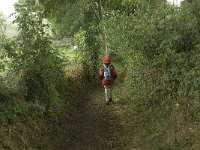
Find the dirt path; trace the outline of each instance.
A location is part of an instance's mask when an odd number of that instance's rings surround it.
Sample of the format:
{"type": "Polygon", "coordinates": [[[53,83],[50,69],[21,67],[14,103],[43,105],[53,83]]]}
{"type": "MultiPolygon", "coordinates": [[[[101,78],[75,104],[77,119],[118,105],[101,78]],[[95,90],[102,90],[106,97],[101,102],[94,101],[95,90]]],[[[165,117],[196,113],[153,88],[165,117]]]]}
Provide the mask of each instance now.
{"type": "Polygon", "coordinates": [[[117,103],[110,105],[105,104],[103,89],[99,87],[95,92],[90,94],[88,99],[82,101],[76,113],[73,117],[72,124],[68,127],[67,131],[69,135],[65,138],[65,142],[63,144],[59,149],[68,150],[125,150],[128,143],[126,136],[127,131],[125,129],[121,124],[120,117],[117,115],[120,107],[117,103]]]}

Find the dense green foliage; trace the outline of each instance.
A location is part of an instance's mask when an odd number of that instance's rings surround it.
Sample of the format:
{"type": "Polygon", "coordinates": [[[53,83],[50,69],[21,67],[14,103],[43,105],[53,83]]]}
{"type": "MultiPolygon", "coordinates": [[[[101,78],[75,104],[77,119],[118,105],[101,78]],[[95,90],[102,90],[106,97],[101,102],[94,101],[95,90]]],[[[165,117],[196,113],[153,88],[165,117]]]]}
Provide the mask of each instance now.
{"type": "MultiPolygon", "coordinates": [[[[98,61],[98,55],[100,47],[100,43],[99,36],[101,31],[100,30],[98,26],[101,21],[100,19],[101,15],[102,14],[96,14],[96,13],[100,8],[101,10],[100,5],[98,0],[97,2],[98,5],[96,7],[96,3],[92,2],[79,0],[77,1],[72,0],[66,1],[55,1],[51,0],[47,1],[40,0],[40,2],[44,8],[44,13],[51,23],[55,38],[59,38],[68,37],[72,38],[73,36],[77,37],[76,35],[83,32],[85,33],[83,37],[79,37],[83,39],[84,39],[84,49],[81,50],[82,56],[85,56],[81,58],[83,66],[85,71],[85,75],[84,75],[87,79],[91,79],[92,83],[96,82],[98,78],[96,73],[98,69],[97,67],[98,61]]],[[[83,45],[79,45],[77,46],[82,47],[83,45]]],[[[77,45],[76,41],[74,44],[77,45]]]]}
{"type": "Polygon", "coordinates": [[[136,113],[137,117],[131,116],[131,120],[137,120],[137,124],[134,123],[133,127],[141,126],[145,127],[146,133],[149,137],[147,140],[149,144],[147,149],[185,149],[199,146],[197,135],[199,129],[198,125],[199,121],[200,104],[199,97],[199,57],[198,59],[200,38],[199,32],[199,13],[200,5],[199,1],[194,1],[190,4],[186,4],[180,8],[175,8],[167,4],[158,9],[158,12],[151,15],[148,13],[140,13],[137,15],[126,15],[117,13],[112,17],[108,19],[107,24],[109,37],[109,41],[113,47],[115,49],[123,56],[124,72],[126,74],[124,84],[125,88],[123,96],[122,97],[132,105],[128,113],[136,113]]]}
{"type": "MultiPolygon", "coordinates": [[[[0,131],[2,145],[11,149],[24,149],[24,147],[42,148],[46,147],[44,143],[45,143],[54,130],[58,130],[59,126],[61,126],[70,115],[78,101],[82,98],[85,91],[83,87],[87,86],[82,82],[82,76],[78,77],[77,71],[70,75],[70,71],[66,71],[70,63],[66,56],[61,52],[59,48],[54,45],[51,29],[48,21],[44,18],[43,9],[36,1],[21,1],[15,5],[16,13],[16,18],[15,22],[18,26],[18,35],[10,39],[6,39],[5,37],[1,37],[2,42],[1,49],[1,62],[6,60],[6,72],[3,65],[0,73],[4,72],[4,76],[0,78],[0,124],[1,122],[0,131]],[[12,140],[17,138],[19,141],[12,140]],[[28,143],[33,140],[35,142],[28,143]],[[74,94],[79,92],[79,95],[74,94]],[[9,129],[9,134],[6,133],[9,129]]],[[[82,69],[81,64],[74,64],[79,70],[81,73],[82,69]]]]}
{"type": "MultiPolygon", "coordinates": [[[[21,0],[15,5],[17,17],[15,21],[18,25],[18,35],[10,40],[6,40],[3,33],[6,19],[0,14],[0,47],[1,61],[6,63],[7,71],[5,71],[5,65],[0,65],[1,72],[4,72],[4,77],[0,77],[0,121],[1,125],[0,130],[3,139],[8,127],[12,130],[10,134],[16,132],[24,138],[31,133],[34,139],[39,139],[32,144],[28,143],[32,139],[28,138],[25,144],[35,145],[39,149],[44,148],[44,140],[39,145],[40,138],[53,129],[58,128],[74,108],[74,106],[81,98],[85,90],[86,84],[95,85],[98,80],[98,68],[101,62],[100,58],[105,54],[105,47],[109,46],[109,53],[116,64],[120,64],[123,68],[118,69],[122,72],[120,77],[122,81],[120,91],[119,99],[122,104],[128,105],[125,115],[129,125],[133,129],[133,133],[129,133],[133,136],[133,147],[140,147],[142,144],[142,149],[154,150],[157,149],[171,149],[178,150],[199,148],[200,96],[200,62],[199,58],[200,44],[200,4],[199,0],[185,0],[180,7],[176,7],[163,0],[156,1],[142,0],[65,0],[21,0]],[[69,60],[65,50],[69,49],[74,46],[79,46],[75,51],[76,55],[69,60]],[[42,126],[39,130],[46,125],[48,129],[39,135],[37,134],[38,128],[38,124],[42,126]],[[30,126],[30,128],[24,130],[23,126],[30,126]],[[62,39],[67,39],[64,43],[62,39]],[[25,137],[24,132],[28,133],[25,137]],[[57,43],[61,42],[62,46],[57,43]]],[[[10,136],[11,139],[16,136],[10,136]]]]}

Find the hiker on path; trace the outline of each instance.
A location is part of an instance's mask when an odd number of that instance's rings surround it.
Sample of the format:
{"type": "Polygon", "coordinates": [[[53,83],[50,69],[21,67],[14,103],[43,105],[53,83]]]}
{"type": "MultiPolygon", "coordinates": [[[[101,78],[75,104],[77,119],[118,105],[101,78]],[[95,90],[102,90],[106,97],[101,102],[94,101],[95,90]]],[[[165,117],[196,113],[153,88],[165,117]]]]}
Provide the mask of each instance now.
{"type": "Polygon", "coordinates": [[[114,84],[115,79],[117,78],[117,74],[114,67],[111,63],[111,59],[110,56],[105,56],[105,57],[103,61],[103,66],[100,70],[100,76],[103,87],[104,85],[105,90],[106,104],[110,104],[108,103],[113,102],[112,95],[112,91],[114,84]]]}

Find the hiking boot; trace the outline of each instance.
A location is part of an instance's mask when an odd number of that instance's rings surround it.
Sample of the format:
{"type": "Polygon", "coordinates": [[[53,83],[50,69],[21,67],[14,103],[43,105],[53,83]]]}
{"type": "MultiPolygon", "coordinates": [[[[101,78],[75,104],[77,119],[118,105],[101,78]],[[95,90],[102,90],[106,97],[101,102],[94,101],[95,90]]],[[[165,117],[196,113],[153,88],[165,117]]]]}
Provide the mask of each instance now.
{"type": "Polygon", "coordinates": [[[106,101],[106,105],[109,105],[110,103],[110,101],[106,101]]]}
{"type": "Polygon", "coordinates": [[[109,102],[114,102],[111,97],[109,100],[109,102]]]}

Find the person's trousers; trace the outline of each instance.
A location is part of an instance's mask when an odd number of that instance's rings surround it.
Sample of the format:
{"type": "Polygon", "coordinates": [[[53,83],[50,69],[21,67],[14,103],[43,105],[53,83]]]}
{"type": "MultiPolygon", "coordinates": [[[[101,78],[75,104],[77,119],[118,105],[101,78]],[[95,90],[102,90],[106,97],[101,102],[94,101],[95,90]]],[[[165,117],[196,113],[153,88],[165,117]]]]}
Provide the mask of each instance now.
{"type": "Polygon", "coordinates": [[[112,101],[112,86],[110,85],[106,85],[104,86],[105,90],[105,94],[106,102],[109,103],[107,102],[112,101]]]}

